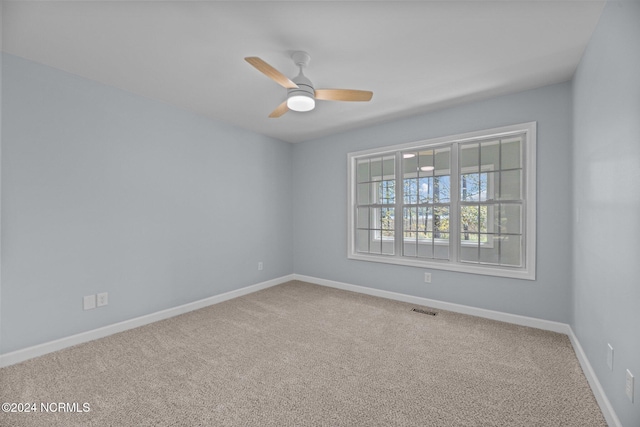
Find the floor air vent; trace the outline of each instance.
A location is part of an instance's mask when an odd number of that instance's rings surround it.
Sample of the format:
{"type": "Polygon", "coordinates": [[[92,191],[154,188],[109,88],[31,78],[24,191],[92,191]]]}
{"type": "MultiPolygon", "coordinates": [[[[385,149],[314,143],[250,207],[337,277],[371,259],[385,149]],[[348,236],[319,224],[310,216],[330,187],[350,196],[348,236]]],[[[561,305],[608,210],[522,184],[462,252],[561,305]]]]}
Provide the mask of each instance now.
{"type": "Polygon", "coordinates": [[[435,316],[437,315],[437,312],[432,311],[413,308],[412,311],[415,312],[428,315],[435,316]]]}

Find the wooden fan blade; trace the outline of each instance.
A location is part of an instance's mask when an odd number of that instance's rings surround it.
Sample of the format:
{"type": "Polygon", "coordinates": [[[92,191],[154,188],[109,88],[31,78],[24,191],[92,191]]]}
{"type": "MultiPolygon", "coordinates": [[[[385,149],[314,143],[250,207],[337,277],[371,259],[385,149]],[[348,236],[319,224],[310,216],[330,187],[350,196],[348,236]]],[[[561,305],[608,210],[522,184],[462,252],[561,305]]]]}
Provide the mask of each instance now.
{"type": "Polygon", "coordinates": [[[245,60],[259,71],[261,72],[282,86],[288,89],[298,88],[298,86],[292,81],[283,74],[258,57],[246,57],[245,60]]]}
{"type": "Polygon", "coordinates": [[[341,101],[370,101],[374,93],[370,91],[355,90],[341,89],[319,89],[315,91],[315,98],[320,100],[341,101]]]}
{"type": "Polygon", "coordinates": [[[287,106],[287,102],[285,101],[282,103],[277,107],[272,112],[269,116],[269,118],[277,118],[281,116],[286,113],[289,109],[287,106]]]}

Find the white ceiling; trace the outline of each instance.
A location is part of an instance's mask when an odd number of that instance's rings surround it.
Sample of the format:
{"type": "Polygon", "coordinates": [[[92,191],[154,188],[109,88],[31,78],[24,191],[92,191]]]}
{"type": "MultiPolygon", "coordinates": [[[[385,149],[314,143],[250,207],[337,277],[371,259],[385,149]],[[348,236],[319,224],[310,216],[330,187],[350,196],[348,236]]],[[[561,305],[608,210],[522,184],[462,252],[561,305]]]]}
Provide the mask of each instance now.
{"type": "Polygon", "coordinates": [[[570,80],[599,18],[604,2],[591,0],[449,1],[256,1],[3,1],[3,51],[173,105],[199,114],[289,142],[299,142],[366,125],[475,100],[570,80]],[[318,102],[315,110],[308,113],[289,112],[279,119],[268,119],[268,114],[285,99],[286,91],[242,60],[247,56],[258,56],[291,78],[298,72],[289,56],[293,50],[304,50],[311,54],[311,63],[305,73],[317,88],[340,88],[370,90],[375,93],[370,103],[318,102]]]}

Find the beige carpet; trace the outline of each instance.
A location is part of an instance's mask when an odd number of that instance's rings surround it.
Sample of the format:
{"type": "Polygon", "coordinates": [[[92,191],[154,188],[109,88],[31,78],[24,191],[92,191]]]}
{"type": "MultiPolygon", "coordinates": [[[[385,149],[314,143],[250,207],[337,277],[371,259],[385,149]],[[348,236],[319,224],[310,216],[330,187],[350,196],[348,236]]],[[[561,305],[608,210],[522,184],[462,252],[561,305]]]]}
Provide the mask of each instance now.
{"type": "Polygon", "coordinates": [[[410,311],[414,305],[298,282],[291,282],[200,310],[64,350],[0,370],[0,402],[56,402],[89,404],[90,412],[0,414],[1,426],[396,426],[607,426],[565,335],[442,311],[435,317],[410,311]]]}

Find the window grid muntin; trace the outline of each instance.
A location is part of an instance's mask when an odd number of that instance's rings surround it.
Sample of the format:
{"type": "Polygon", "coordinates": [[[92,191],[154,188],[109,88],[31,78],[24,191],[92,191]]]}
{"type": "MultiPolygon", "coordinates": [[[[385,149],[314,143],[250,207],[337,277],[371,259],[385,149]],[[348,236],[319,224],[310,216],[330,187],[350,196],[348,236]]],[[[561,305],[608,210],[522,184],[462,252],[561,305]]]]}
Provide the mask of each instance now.
{"type": "Polygon", "coordinates": [[[440,197],[440,186],[444,185],[445,179],[450,183],[451,159],[451,146],[447,144],[443,146],[424,146],[398,152],[397,157],[400,162],[398,177],[402,182],[403,197],[401,201],[402,227],[400,231],[401,243],[400,253],[402,257],[449,260],[451,256],[450,249],[450,227],[443,228],[439,221],[446,211],[446,221],[450,225],[451,199],[451,193],[450,184],[448,197],[440,197]],[[414,211],[416,218],[416,227],[406,228],[407,216],[411,226],[414,211]],[[420,212],[426,212],[423,219],[424,228],[420,229],[420,212]],[[446,255],[442,250],[446,245],[446,255]],[[422,189],[426,183],[426,192],[422,189]],[[405,193],[409,190],[409,198],[405,193]],[[439,200],[449,200],[443,203],[439,200]]]}
{"type": "Polygon", "coordinates": [[[392,255],[396,252],[390,244],[385,245],[385,240],[393,242],[395,238],[395,230],[389,217],[395,217],[395,157],[380,154],[358,159],[356,163],[357,184],[356,191],[356,222],[355,249],[358,253],[392,255]],[[362,224],[360,220],[363,216],[360,212],[366,209],[367,224],[362,224]],[[363,248],[363,241],[366,234],[366,248],[363,248]],[[366,174],[361,173],[361,165],[366,174]],[[367,194],[361,194],[365,190],[367,194]]]}
{"type": "MultiPolygon", "coordinates": [[[[462,259],[462,248],[456,261],[463,263],[486,265],[504,266],[523,268],[526,259],[525,248],[525,238],[523,224],[525,217],[525,197],[524,193],[526,174],[524,168],[525,162],[522,157],[526,151],[524,146],[527,136],[523,133],[503,138],[487,138],[459,144],[457,148],[461,158],[462,150],[477,147],[477,173],[482,176],[482,168],[487,167],[482,158],[483,147],[494,145],[498,145],[497,154],[498,152],[497,167],[493,162],[491,172],[498,175],[497,198],[485,198],[483,201],[480,195],[477,201],[464,200],[464,194],[460,194],[459,206],[460,220],[462,221],[462,210],[466,207],[478,207],[478,229],[475,233],[478,237],[476,243],[471,242],[476,248],[475,260],[462,259]],[[491,231],[482,232],[480,225],[481,220],[480,216],[481,208],[486,207],[487,212],[486,225],[497,223],[489,218],[489,214],[498,216],[497,224],[501,224],[502,205],[516,204],[520,206],[519,233],[503,232],[500,227],[491,231]],[[519,171],[518,188],[517,193],[520,197],[516,199],[503,199],[503,183],[508,180],[503,180],[503,173],[519,171]],[[503,169],[503,143],[505,139],[509,143],[518,142],[519,163],[520,167],[508,167],[503,169]],[[519,239],[519,254],[517,263],[503,261],[502,252],[503,242],[511,237],[519,239]],[[483,261],[483,255],[488,253],[489,246],[482,246],[490,241],[497,246],[497,262],[483,261]],[[484,243],[482,237],[486,235],[484,243]]],[[[472,166],[466,165],[458,164],[458,179],[461,183],[461,192],[463,187],[462,182],[464,176],[468,176],[472,166]]],[[[461,245],[467,245],[466,252],[469,252],[469,241],[464,239],[469,235],[461,230],[458,236],[461,245]]],[[[490,195],[496,196],[495,187],[490,195]]],[[[464,228],[460,222],[460,229],[464,228]]],[[[486,193],[490,193],[487,188],[486,193]]]]}

